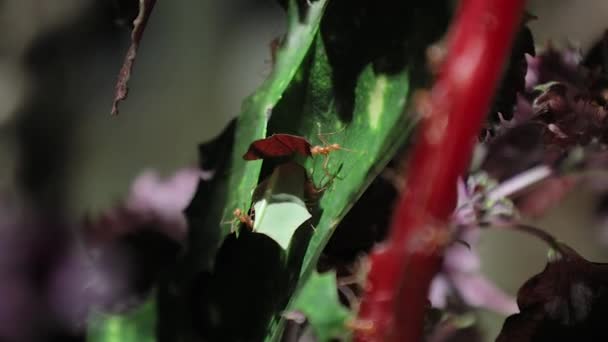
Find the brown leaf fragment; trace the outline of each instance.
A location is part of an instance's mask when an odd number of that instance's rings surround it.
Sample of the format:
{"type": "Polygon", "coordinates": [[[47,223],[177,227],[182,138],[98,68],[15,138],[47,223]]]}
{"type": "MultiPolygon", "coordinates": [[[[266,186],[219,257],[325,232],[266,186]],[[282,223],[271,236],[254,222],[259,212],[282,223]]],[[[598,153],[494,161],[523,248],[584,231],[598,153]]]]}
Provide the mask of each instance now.
{"type": "Polygon", "coordinates": [[[111,113],[113,115],[118,115],[118,103],[127,98],[128,92],[128,83],[130,79],[138,48],[142,38],[146,25],[154,7],[156,0],[139,0],[139,11],[137,16],[133,22],[133,27],[131,35],[131,44],[128,50],[118,76],[117,82],[115,86],[115,93],[111,113]]]}

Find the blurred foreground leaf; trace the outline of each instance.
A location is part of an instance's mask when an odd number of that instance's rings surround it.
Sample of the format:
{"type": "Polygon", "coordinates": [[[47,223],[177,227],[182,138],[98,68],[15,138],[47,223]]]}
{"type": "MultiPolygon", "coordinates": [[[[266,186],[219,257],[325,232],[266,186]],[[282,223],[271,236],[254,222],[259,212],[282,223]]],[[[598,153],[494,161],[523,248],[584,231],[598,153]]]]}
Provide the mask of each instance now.
{"type": "Polygon", "coordinates": [[[199,162],[202,176],[192,200],[185,211],[188,225],[188,241],[186,245],[186,249],[171,272],[165,274],[158,288],[158,312],[159,316],[158,341],[180,341],[189,340],[193,332],[191,318],[193,282],[199,272],[206,272],[212,269],[216,254],[223,238],[220,225],[223,208],[223,202],[228,184],[229,159],[224,157],[232,151],[236,121],[232,120],[220,135],[209,141],[199,145],[199,162]]]}
{"type": "Polygon", "coordinates": [[[348,335],[348,330],[345,324],[348,319],[353,315],[340,303],[337,292],[336,275],[332,272],[321,274],[313,272],[304,285],[294,302],[292,307],[306,316],[316,335],[318,341],[323,342],[330,341],[334,338],[344,337],[348,335]]]}
{"type": "Polygon", "coordinates": [[[147,301],[133,311],[120,315],[114,315],[98,314],[93,319],[90,325],[87,338],[87,342],[156,342],[155,334],[156,306],[154,297],[150,297],[147,301]]]}
{"type": "Polygon", "coordinates": [[[262,183],[264,193],[255,206],[256,210],[253,231],[248,227],[243,227],[240,231],[229,234],[223,241],[217,253],[214,264],[210,271],[202,272],[198,275],[192,292],[194,307],[193,317],[197,331],[204,340],[249,341],[258,341],[263,339],[266,334],[269,322],[286,304],[295,285],[304,250],[299,242],[308,240],[311,230],[309,223],[310,214],[306,207],[304,199],[304,186],[306,179],[304,169],[294,162],[277,167],[267,181],[262,183]],[[238,321],[238,330],[233,326],[238,321]]]}

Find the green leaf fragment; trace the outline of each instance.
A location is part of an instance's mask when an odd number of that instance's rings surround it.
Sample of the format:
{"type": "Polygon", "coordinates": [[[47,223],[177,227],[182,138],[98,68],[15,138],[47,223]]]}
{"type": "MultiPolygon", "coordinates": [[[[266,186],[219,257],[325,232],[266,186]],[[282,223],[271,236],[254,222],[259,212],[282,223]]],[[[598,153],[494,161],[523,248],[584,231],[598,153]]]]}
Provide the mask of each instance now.
{"type": "Polygon", "coordinates": [[[336,277],[335,272],[329,272],[322,274],[315,272],[310,276],[295,300],[293,309],[303,313],[307,318],[316,334],[318,341],[324,342],[336,338],[348,336],[349,331],[345,324],[353,315],[349,310],[340,303],[337,292],[336,277]]]}
{"type": "Polygon", "coordinates": [[[95,314],[91,321],[89,328],[87,339],[88,342],[156,342],[155,334],[156,316],[156,301],[152,295],[146,302],[134,310],[124,314],[109,314],[99,313],[95,314]]]}
{"type": "Polygon", "coordinates": [[[307,209],[304,199],[304,187],[306,180],[305,170],[299,165],[292,163],[279,165],[274,171],[266,185],[266,190],[262,199],[258,201],[254,204],[255,214],[255,218],[253,230],[258,233],[262,233],[270,237],[274,240],[286,251],[297,228],[311,218],[311,215],[307,209]]]}

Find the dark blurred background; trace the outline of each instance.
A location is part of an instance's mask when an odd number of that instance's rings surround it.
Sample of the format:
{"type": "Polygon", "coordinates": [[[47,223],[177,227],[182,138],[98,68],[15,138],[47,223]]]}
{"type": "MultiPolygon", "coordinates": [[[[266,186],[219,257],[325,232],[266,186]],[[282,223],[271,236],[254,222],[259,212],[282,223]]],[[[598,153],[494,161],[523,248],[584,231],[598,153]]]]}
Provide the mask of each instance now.
{"type": "MultiPolygon", "coordinates": [[[[145,169],[152,168],[166,174],[181,167],[195,164],[198,143],[218,133],[230,118],[238,114],[242,99],[254,90],[271,70],[269,42],[284,32],[282,9],[272,0],[235,0],[229,1],[159,0],[148,26],[136,63],[129,97],[121,106],[121,113],[117,118],[109,115],[115,80],[129,42],[128,22],[134,13],[133,1],[117,0],[0,0],[0,163],[0,194],[17,194],[49,214],[76,221],[86,214],[96,213],[111,206],[126,195],[133,179],[145,169]]],[[[557,45],[573,44],[585,51],[596,41],[607,27],[608,1],[534,0],[527,8],[540,18],[531,23],[537,46],[541,47],[550,39],[557,45]]],[[[507,232],[489,232],[484,234],[480,246],[486,271],[504,288],[514,294],[523,281],[544,267],[545,249],[542,243],[507,232]]],[[[536,224],[551,231],[592,260],[607,261],[608,255],[594,234],[592,218],[593,196],[583,189],[570,197],[547,217],[536,224]]],[[[504,319],[488,312],[483,318],[488,340],[492,340],[504,319]]]]}

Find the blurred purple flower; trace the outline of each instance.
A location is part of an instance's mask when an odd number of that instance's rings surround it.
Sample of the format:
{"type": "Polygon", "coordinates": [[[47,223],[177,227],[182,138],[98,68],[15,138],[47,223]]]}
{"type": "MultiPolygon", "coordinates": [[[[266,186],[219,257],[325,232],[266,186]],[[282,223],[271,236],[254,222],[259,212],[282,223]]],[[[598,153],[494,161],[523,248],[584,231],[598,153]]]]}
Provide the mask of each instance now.
{"type": "Polygon", "coordinates": [[[82,335],[85,322],[92,310],[121,311],[131,307],[149,292],[162,269],[173,262],[187,231],[187,223],[183,212],[193,196],[202,175],[198,169],[188,168],[177,172],[171,177],[162,180],[155,171],[146,171],[136,179],[126,200],[95,219],[90,218],[81,224],[70,227],[56,218],[43,216],[15,197],[0,194],[0,341],[36,341],[45,340],[48,334],[67,330],[82,335]]]}
{"type": "Polygon", "coordinates": [[[202,177],[202,171],[197,168],[188,168],[177,171],[170,179],[162,180],[157,172],[150,170],[144,171],[135,181],[131,188],[131,192],[126,201],[125,207],[130,210],[148,215],[150,219],[156,219],[168,225],[173,225],[174,229],[165,232],[177,240],[182,240],[185,235],[187,223],[183,212],[190,202],[202,177]]]}
{"type": "Polygon", "coordinates": [[[179,244],[185,239],[187,228],[186,218],[183,213],[193,196],[202,173],[196,168],[187,168],[178,171],[168,179],[162,179],[157,172],[150,170],[145,171],[134,181],[127,199],[120,205],[99,216],[97,220],[87,219],[83,233],[86,241],[74,241],[70,249],[57,264],[51,276],[49,287],[49,299],[57,315],[66,322],[77,326],[85,323],[88,314],[94,309],[105,311],[123,311],[146,295],[157,279],[158,274],[164,267],[172,262],[179,249],[179,244]]]}
{"type": "Polygon", "coordinates": [[[447,308],[451,297],[459,298],[467,307],[482,308],[506,315],[518,312],[515,299],[505,293],[481,273],[481,266],[479,256],[474,249],[479,240],[480,231],[478,225],[477,203],[474,199],[476,184],[465,185],[461,180],[459,185],[457,210],[454,215],[453,222],[457,227],[457,239],[461,243],[455,242],[445,250],[444,261],[441,272],[436,276],[431,285],[429,299],[435,308],[447,308]]]}
{"type": "Polygon", "coordinates": [[[107,240],[136,231],[144,227],[156,229],[176,241],[183,241],[186,235],[187,227],[187,222],[183,212],[190,202],[203,175],[202,171],[196,168],[186,168],[178,171],[171,177],[163,180],[156,171],[146,170],[134,181],[127,199],[120,205],[104,213],[96,220],[89,219],[86,225],[86,231],[93,235],[93,240],[107,240]]]}
{"type": "Polygon", "coordinates": [[[479,241],[479,230],[471,229],[461,236],[461,240],[471,245],[470,249],[462,243],[455,243],[446,250],[444,257],[444,264],[441,272],[433,281],[429,298],[435,307],[443,308],[447,307],[450,295],[454,295],[458,297],[468,306],[476,308],[482,308],[502,314],[509,315],[517,312],[517,306],[514,298],[504,292],[481,273],[481,267],[479,257],[473,246],[479,241]]]}
{"type": "Polygon", "coordinates": [[[47,292],[48,300],[54,315],[62,324],[76,330],[84,327],[91,310],[108,311],[118,311],[123,308],[117,307],[133,294],[133,289],[129,287],[133,270],[125,251],[112,246],[88,251],[75,244],[71,249],[56,265],[50,277],[47,292]]]}
{"type": "Polygon", "coordinates": [[[25,341],[33,337],[31,329],[39,314],[38,304],[34,289],[30,281],[19,275],[0,271],[0,297],[0,340],[5,341],[25,341]]]}
{"type": "Polygon", "coordinates": [[[44,299],[38,290],[40,285],[38,281],[44,274],[45,266],[53,260],[53,250],[55,237],[59,237],[55,225],[43,225],[40,217],[34,212],[18,197],[0,193],[0,341],[27,341],[35,338],[41,329],[44,316],[44,299]]]}

